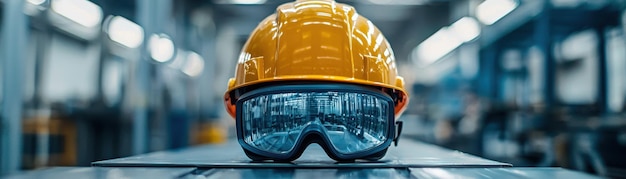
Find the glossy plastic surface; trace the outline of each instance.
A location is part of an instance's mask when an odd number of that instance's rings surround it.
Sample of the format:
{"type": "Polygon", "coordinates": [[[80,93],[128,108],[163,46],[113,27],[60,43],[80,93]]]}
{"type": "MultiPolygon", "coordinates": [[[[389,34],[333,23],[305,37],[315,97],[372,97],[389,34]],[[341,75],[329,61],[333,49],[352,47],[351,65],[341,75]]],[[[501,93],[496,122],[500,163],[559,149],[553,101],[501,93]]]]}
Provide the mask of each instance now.
{"type": "Polygon", "coordinates": [[[404,79],[398,76],[393,52],[383,34],[368,20],[358,14],[353,7],[332,1],[310,0],[283,4],[277,8],[277,12],[263,20],[252,33],[240,55],[234,79],[230,79],[225,97],[228,112],[234,117],[236,108],[230,93],[234,90],[247,86],[265,83],[271,83],[287,81],[321,81],[349,83],[379,87],[394,95],[395,107],[394,113],[399,116],[407,103],[407,95],[404,89],[404,79]]]}

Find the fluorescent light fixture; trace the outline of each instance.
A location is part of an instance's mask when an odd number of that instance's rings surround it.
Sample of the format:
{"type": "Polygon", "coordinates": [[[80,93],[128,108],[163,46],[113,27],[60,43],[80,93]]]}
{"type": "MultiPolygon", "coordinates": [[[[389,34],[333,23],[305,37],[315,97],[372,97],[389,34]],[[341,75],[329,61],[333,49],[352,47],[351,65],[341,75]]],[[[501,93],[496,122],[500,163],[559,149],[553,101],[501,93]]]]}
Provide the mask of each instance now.
{"type": "Polygon", "coordinates": [[[486,0],[477,6],[476,16],[483,24],[490,25],[496,22],[500,19],[505,16],[512,11],[520,4],[515,0],[486,0]]]}
{"type": "Polygon", "coordinates": [[[46,0],[27,0],[27,2],[33,5],[38,6],[39,6],[46,2],[46,0]]]}
{"type": "Polygon", "coordinates": [[[230,0],[230,3],[233,4],[262,4],[266,2],[266,0],[230,0]]]}
{"type": "Polygon", "coordinates": [[[174,56],[174,52],[175,48],[173,43],[171,39],[167,36],[162,34],[160,35],[153,34],[150,38],[149,41],[149,47],[151,58],[158,62],[166,62],[170,60],[174,56]]]}
{"type": "Polygon", "coordinates": [[[189,76],[194,77],[198,76],[202,73],[204,66],[204,59],[198,54],[194,52],[188,52],[186,62],[182,70],[182,72],[189,76]]]}
{"type": "Polygon", "coordinates": [[[459,46],[464,42],[456,37],[452,31],[448,27],[444,27],[425,40],[419,45],[414,50],[412,54],[412,59],[415,63],[419,65],[424,66],[431,64],[443,57],[459,46]]]}
{"type": "Polygon", "coordinates": [[[472,17],[463,17],[447,27],[442,28],[425,40],[414,49],[411,56],[413,61],[420,66],[425,66],[433,63],[440,59],[464,43],[469,42],[477,38],[481,32],[480,24],[472,17]]]}
{"type": "Polygon", "coordinates": [[[107,32],[109,37],[111,40],[129,48],[136,48],[140,46],[143,42],[144,38],[144,31],[142,27],[131,21],[123,17],[119,16],[114,16],[110,21],[107,32]]]}
{"type": "Polygon", "coordinates": [[[97,5],[89,1],[85,0],[53,0],[51,6],[52,10],[56,13],[66,18],[83,26],[88,27],[95,27],[100,24],[102,17],[102,12],[101,8],[97,5]]]}
{"type": "Polygon", "coordinates": [[[470,17],[463,17],[457,21],[452,24],[448,29],[459,39],[464,42],[468,42],[474,39],[480,35],[481,29],[481,28],[479,24],[474,18],[470,17]]]}

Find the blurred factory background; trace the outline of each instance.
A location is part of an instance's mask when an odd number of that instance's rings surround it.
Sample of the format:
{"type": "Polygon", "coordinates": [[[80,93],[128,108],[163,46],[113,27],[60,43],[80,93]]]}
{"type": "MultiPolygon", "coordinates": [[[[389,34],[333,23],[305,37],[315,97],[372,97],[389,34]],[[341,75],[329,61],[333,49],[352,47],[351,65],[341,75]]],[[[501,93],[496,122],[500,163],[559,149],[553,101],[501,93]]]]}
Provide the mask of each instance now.
{"type": "MultiPolygon", "coordinates": [[[[248,35],[262,19],[274,12],[277,6],[288,0],[0,0],[0,175],[47,166],[88,166],[94,161],[208,143],[221,143],[235,137],[234,122],[225,112],[222,97],[228,78],[232,76],[239,52],[248,35]]],[[[406,79],[411,96],[411,102],[401,119],[405,122],[403,137],[427,142],[519,166],[558,166],[611,177],[626,177],[626,0],[336,0],[354,6],[360,14],[370,19],[386,36],[395,52],[400,74],[406,79]]]]}

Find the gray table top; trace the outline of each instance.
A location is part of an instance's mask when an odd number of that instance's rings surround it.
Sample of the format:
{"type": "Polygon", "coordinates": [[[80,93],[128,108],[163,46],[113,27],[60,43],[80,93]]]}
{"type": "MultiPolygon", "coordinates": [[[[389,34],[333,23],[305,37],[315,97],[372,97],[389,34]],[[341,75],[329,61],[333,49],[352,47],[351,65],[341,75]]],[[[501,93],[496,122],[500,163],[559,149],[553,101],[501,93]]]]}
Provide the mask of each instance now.
{"type": "Polygon", "coordinates": [[[25,172],[20,174],[10,176],[6,177],[10,179],[33,178],[48,178],[52,179],[69,178],[93,179],[106,178],[169,178],[218,179],[225,178],[232,179],[297,178],[310,178],[314,179],[323,178],[423,178],[427,179],[436,178],[494,178],[498,179],[503,178],[526,178],[530,179],[541,178],[593,179],[598,177],[579,172],[558,168],[517,168],[513,167],[499,168],[380,168],[376,169],[368,168],[313,169],[304,169],[282,168],[275,169],[261,168],[250,169],[238,168],[218,168],[210,169],[188,168],[169,168],[155,167],[151,168],[131,167],[58,167],[25,172]]]}
{"type": "Polygon", "coordinates": [[[391,146],[388,151],[385,157],[379,161],[359,161],[352,163],[338,163],[328,157],[321,147],[317,145],[310,145],[300,158],[290,163],[260,162],[253,162],[246,157],[239,144],[235,140],[219,145],[208,145],[179,150],[164,151],[116,159],[94,162],[93,166],[124,167],[128,166],[143,167],[192,167],[215,168],[391,168],[416,167],[510,167],[510,164],[490,160],[481,158],[460,152],[442,148],[437,146],[405,139],[400,141],[397,147],[391,146]]]}
{"type": "Polygon", "coordinates": [[[110,167],[53,167],[30,171],[8,176],[0,177],[1,178],[13,179],[30,178],[62,179],[72,178],[91,179],[126,178],[177,178],[190,175],[197,169],[193,168],[151,168],[129,167],[114,168],[110,167]]]}
{"type": "Polygon", "coordinates": [[[391,147],[386,156],[379,162],[336,163],[325,154],[321,147],[315,145],[309,146],[301,158],[291,163],[275,163],[271,162],[257,163],[251,162],[245,155],[236,141],[231,141],[225,144],[217,145],[209,145],[177,150],[158,152],[123,158],[94,162],[94,167],[59,167],[29,171],[15,175],[7,176],[7,178],[109,178],[191,178],[195,179],[216,178],[242,179],[255,178],[398,178],[565,178],[569,179],[580,178],[598,178],[598,177],[579,172],[558,168],[521,168],[513,167],[509,164],[489,160],[428,144],[404,139],[398,147],[391,147]]]}

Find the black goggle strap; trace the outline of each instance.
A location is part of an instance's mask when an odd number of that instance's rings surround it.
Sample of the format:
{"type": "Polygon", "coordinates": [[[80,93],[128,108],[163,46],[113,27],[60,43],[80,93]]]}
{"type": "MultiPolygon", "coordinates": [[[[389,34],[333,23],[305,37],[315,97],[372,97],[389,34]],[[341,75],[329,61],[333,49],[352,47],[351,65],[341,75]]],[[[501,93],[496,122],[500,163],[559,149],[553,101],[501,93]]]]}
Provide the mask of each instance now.
{"type": "Polygon", "coordinates": [[[403,123],[402,121],[397,121],[395,122],[396,128],[396,134],[394,140],[393,138],[394,146],[395,146],[399,145],[398,144],[399,139],[402,131],[403,123]]]}

